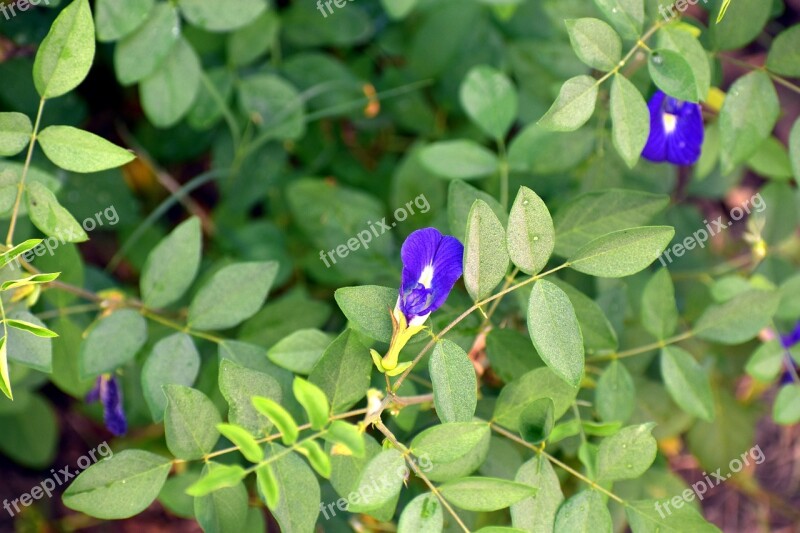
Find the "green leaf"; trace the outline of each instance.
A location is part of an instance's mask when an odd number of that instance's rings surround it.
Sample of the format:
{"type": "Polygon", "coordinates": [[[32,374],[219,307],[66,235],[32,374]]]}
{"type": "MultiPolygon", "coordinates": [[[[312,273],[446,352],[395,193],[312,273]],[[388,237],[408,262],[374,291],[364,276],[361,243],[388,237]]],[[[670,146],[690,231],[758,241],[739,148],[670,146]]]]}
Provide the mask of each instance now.
{"type": "Polygon", "coordinates": [[[554,404],[551,398],[541,398],[529,404],[521,413],[519,423],[519,428],[520,434],[524,440],[533,444],[539,444],[545,441],[552,431],[554,424],[554,404]]]}
{"type": "Polygon", "coordinates": [[[571,497],[561,505],[556,516],[554,531],[611,533],[613,529],[611,516],[601,495],[597,492],[590,490],[583,490],[571,497]]]}
{"type": "Polygon", "coordinates": [[[629,276],[643,270],[659,257],[674,236],[675,231],[672,227],[664,226],[652,226],[635,228],[613,232],[593,240],[581,248],[569,260],[570,267],[576,270],[593,276],[615,278],[629,276]]]}
{"type": "Polygon", "coordinates": [[[188,488],[186,491],[190,496],[199,497],[205,496],[220,489],[231,488],[239,485],[242,480],[246,477],[247,473],[244,468],[238,465],[224,465],[210,462],[208,472],[200,479],[188,488]]]}
{"type": "Polygon", "coordinates": [[[597,454],[597,473],[598,479],[610,481],[637,478],[646,472],[656,458],[657,450],[657,442],[651,434],[654,423],[648,423],[624,428],[614,435],[604,439],[600,444],[597,454]]]}
{"type": "Polygon", "coordinates": [[[578,391],[567,383],[549,368],[543,367],[530,371],[504,387],[497,399],[493,417],[493,421],[513,431],[518,431],[520,415],[525,408],[533,402],[541,398],[551,398],[555,406],[554,416],[557,421],[570,407],[576,396],[578,391]]]}
{"type": "Polygon", "coordinates": [[[442,507],[440,502],[436,496],[430,493],[425,493],[416,497],[405,506],[400,516],[397,528],[397,533],[440,533],[443,529],[444,521],[442,507]]]}
{"type": "Polygon", "coordinates": [[[493,328],[488,334],[486,342],[486,352],[493,372],[504,382],[511,382],[531,370],[544,365],[532,345],[529,336],[508,328],[504,329],[493,328]]]}
{"type": "Polygon", "coordinates": [[[290,413],[283,408],[280,404],[269,398],[256,396],[252,398],[253,405],[258,412],[268,418],[280,433],[282,442],[286,445],[292,445],[297,440],[299,433],[298,427],[294,419],[290,413]]]}
{"type": "Polygon", "coordinates": [[[746,372],[758,380],[765,383],[770,383],[778,377],[783,368],[785,351],[779,340],[772,340],[759,346],[749,359],[745,368],[746,372]]]}
{"type": "Polygon", "coordinates": [[[601,71],[609,71],[615,68],[620,61],[622,54],[622,43],[620,38],[613,28],[606,23],[596,18],[582,18],[578,19],[567,19],[565,22],[572,47],[579,59],[588,66],[601,71]]]}
{"type": "Polygon", "coordinates": [[[41,239],[29,239],[19,244],[14,246],[0,255],[0,268],[14,261],[18,257],[28,251],[33,249],[44,241],[41,239]]]}
{"type": "Polygon", "coordinates": [[[475,200],[479,199],[487,203],[504,226],[508,223],[508,215],[499,202],[491,195],[461,180],[452,180],[448,188],[447,210],[449,227],[452,235],[462,242],[464,241],[470,212],[475,200]]]}
{"type": "Polygon", "coordinates": [[[698,102],[707,96],[698,94],[698,83],[691,66],[685,57],[679,52],[665,48],[660,48],[652,51],[649,56],[648,67],[651,78],[658,88],[668,95],[678,99],[693,102],[698,102]]]}
{"type": "Polygon", "coordinates": [[[59,277],[60,273],[51,273],[47,274],[38,274],[19,279],[4,281],[0,287],[0,291],[7,291],[22,287],[49,283],[55,280],[59,277]]]}
{"type": "Polygon", "coordinates": [[[202,234],[199,218],[192,217],[179,225],[152,250],[148,256],[141,275],[140,286],[144,303],[151,308],[161,308],[173,303],[181,297],[189,288],[197,275],[200,263],[202,243],[202,234]]]}
{"type": "Polygon", "coordinates": [[[552,533],[557,510],[564,499],[559,480],[553,468],[547,459],[541,455],[535,455],[521,466],[517,472],[514,481],[531,486],[537,490],[535,494],[511,505],[512,526],[535,533],[552,533]]]}
{"type": "Polygon", "coordinates": [[[69,486],[63,494],[62,501],[69,508],[100,519],[109,520],[129,518],[145,510],[157,497],[169,473],[172,461],[168,459],[142,450],[124,450],[93,465],[79,475],[69,486]]]}
{"type": "Polygon", "coordinates": [[[645,17],[644,0],[595,0],[595,4],[600,8],[604,15],[614,26],[621,34],[623,38],[630,40],[635,39],[641,35],[645,17]]]}
{"type": "MultiPolygon", "coordinates": [[[[56,459],[59,441],[59,430],[56,414],[50,402],[39,395],[30,393],[22,386],[18,388],[16,399],[12,402],[3,400],[0,404],[0,422],[5,432],[4,437],[0,442],[0,452],[22,467],[33,469],[49,469],[56,459]]],[[[0,389],[4,385],[0,381],[0,389]]]]}
{"type": "Polygon", "coordinates": [[[583,375],[584,359],[584,350],[581,330],[573,307],[567,295],[557,285],[545,280],[539,280],[535,284],[530,297],[528,308],[528,330],[535,348],[544,362],[559,376],[575,388],[579,385],[583,375]]]}
{"type": "Polygon", "coordinates": [[[256,469],[258,489],[269,509],[271,509],[277,506],[280,496],[279,486],[271,466],[268,462],[261,465],[256,469]]]}
{"type": "Polygon", "coordinates": [[[142,392],[154,421],[159,423],[163,418],[167,400],[162,388],[165,385],[176,385],[191,386],[197,377],[201,363],[200,356],[190,336],[186,333],[178,332],[162,339],[156,343],[144,364],[142,370],[142,392]]]}
{"type": "Polygon", "coordinates": [[[762,176],[777,180],[789,180],[793,175],[792,164],[787,150],[781,142],[773,136],[765,140],[760,146],[758,151],[746,161],[746,165],[756,173],[762,176]]]}
{"type": "MultiPolygon", "coordinates": [[[[295,454],[291,453],[282,456],[272,464],[277,482],[279,495],[278,503],[269,508],[278,523],[281,533],[306,533],[314,530],[320,510],[320,489],[319,484],[314,474],[305,462],[295,454]]],[[[270,457],[285,452],[285,449],[272,443],[270,457]]]]}
{"type": "Polygon", "coordinates": [[[678,313],[674,288],[670,273],[666,268],[662,268],[652,276],[642,292],[641,319],[643,327],[658,339],[663,340],[674,334],[677,328],[678,320],[678,313]]]}
{"type": "Polygon", "coordinates": [[[669,204],[669,196],[629,190],[613,189],[605,191],[591,192],[580,196],[568,202],[555,214],[554,223],[556,230],[556,242],[555,253],[565,257],[573,255],[581,248],[594,239],[613,232],[646,224],[669,204]]]}
{"type": "Polygon", "coordinates": [[[492,210],[490,206],[481,200],[476,200],[471,209],[468,221],[464,246],[464,281],[467,291],[474,301],[479,301],[490,295],[494,289],[505,277],[509,264],[509,259],[505,241],[506,234],[502,224],[492,210]]]}
{"type": "Polygon", "coordinates": [[[625,513],[633,533],[684,533],[688,531],[695,533],[720,533],[719,529],[705,520],[698,510],[690,505],[683,505],[679,507],[671,506],[666,509],[666,514],[663,509],[663,503],[656,500],[629,501],[625,507],[625,513]]]}
{"type": "Polygon", "coordinates": [[[85,379],[113,371],[133,359],[147,340],[147,323],[143,316],[136,311],[128,309],[121,309],[102,319],[94,325],[81,347],[79,358],[79,370],[81,378],[85,379]],[[113,350],[108,349],[113,345],[113,350]]]}
{"type": "Polygon", "coordinates": [[[477,403],[477,382],[474,368],[466,352],[455,343],[444,339],[437,343],[429,362],[429,370],[433,387],[434,401],[436,412],[442,422],[470,422],[474,416],[477,403]]]}
{"type": "Polygon", "coordinates": [[[7,337],[5,336],[0,339],[0,377],[2,380],[0,383],[0,387],[2,391],[9,399],[13,400],[8,364],[7,337]]]}
{"type": "Polygon", "coordinates": [[[347,329],[334,340],[326,350],[309,375],[309,381],[324,391],[331,405],[333,413],[342,413],[364,398],[369,387],[372,370],[372,363],[368,355],[368,350],[359,339],[357,334],[352,329],[347,329]]]}
{"type": "Polygon", "coordinates": [[[518,105],[518,98],[514,86],[507,76],[491,67],[484,64],[471,68],[460,87],[460,101],[468,116],[485,132],[496,139],[503,138],[514,121],[517,115],[518,105]]]}
{"type": "Polygon", "coordinates": [[[61,206],[52,191],[41,183],[34,181],[28,181],[25,186],[29,216],[34,225],[46,235],[60,238],[67,242],[82,242],[89,239],[83,228],[67,210],[61,206]]]}
{"type": "Polygon", "coordinates": [[[536,489],[527,485],[502,479],[487,477],[467,477],[451,481],[440,486],[439,490],[447,501],[459,508],[472,511],[489,512],[506,508],[519,501],[536,493],[536,489]]]}
{"type": "Polygon", "coordinates": [[[772,42],[767,60],[767,68],[773,72],[782,75],[792,77],[800,77],[800,24],[797,24],[779,34],[777,38],[772,42]]]}
{"type": "Polygon", "coordinates": [[[95,55],[95,35],[94,24],[88,0],[74,0],[70,5],[63,9],[54,22],[49,32],[38,49],[33,68],[33,79],[38,93],[44,99],[54,98],[68,93],[80,84],[89,73],[95,55]]]}
{"type": "Polygon", "coordinates": [[[310,374],[313,368],[331,342],[331,336],[317,329],[301,329],[294,332],[277,343],[267,352],[269,359],[277,365],[298,374],[310,374]]]}
{"type": "Polygon", "coordinates": [[[686,351],[675,346],[667,346],[662,349],[661,356],[661,371],[667,390],[675,403],[688,413],[708,421],[714,420],[714,408],[712,392],[710,381],[707,371],[686,351]]]}
{"type": "Polygon", "coordinates": [[[782,386],[775,400],[773,407],[773,417],[776,423],[782,425],[793,425],[800,422],[800,385],[793,383],[782,386]]]}
{"type": "Polygon", "coordinates": [[[116,46],[114,52],[114,63],[117,80],[124,86],[131,85],[141,81],[153,74],[165,61],[181,36],[181,25],[177,10],[171,3],[158,3],[150,11],[147,20],[133,32],[124,37],[116,46]]]}
{"type": "Polygon", "coordinates": [[[416,457],[424,457],[428,460],[431,466],[425,473],[432,481],[445,481],[465,476],[475,471],[486,459],[489,449],[491,430],[486,422],[468,422],[447,423],[431,427],[418,434],[412,441],[410,447],[416,457]]]}
{"type": "Polygon", "coordinates": [[[696,37],[689,32],[678,26],[667,26],[658,31],[658,44],[659,48],[672,50],[682,55],[691,68],[696,83],[697,97],[701,100],[705,100],[709,92],[711,81],[711,72],[708,54],[696,37]]]}
{"type": "Polygon", "coordinates": [[[200,459],[212,451],[220,436],[217,426],[223,421],[215,405],[203,392],[181,385],[165,385],[163,389],[167,402],[164,417],[164,422],[167,447],[176,458],[186,460],[193,460],[200,459]]]}
{"type": "Polygon", "coordinates": [[[569,284],[557,278],[548,279],[565,292],[573,306],[582,333],[584,346],[586,353],[608,352],[616,350],[619,345],[616,332],[599,305],[593,300],[569,284]]]}
{"type": "Polygon", "coordinates": [[[38,325],[31,322],[9,318],[8,317],[5,321],[8,326],[14,328],[30,333],[41,338],[51,338],[58,337],[58,334],[43,326],[38,325]]]}
{"type": "Polygon", "coordinates": [[[29,117],[21,113],[11,112],[2,112],[0,115],[0,156],[5,157],[9,157],[17,155],[27,147],[30,142],[33,130],[29,117]]]}
{"type": "Polygon", "coordinates": [[[293,85],[278,76],[259,74],[247,78],[239,82],[238,89],[238,96],[241,109],[252,120],[267,134],[272,138],[297,140],[302,137],[306,128],[306,120],[304,106],[304,101],[293,85]]]}
{"type": "Polygon", "coordinates": [[[49,373],[53,372],[53,345],[50,338],[59,336],[54,332],[50,331],[39,318],[27,311],[19,310],[9,312],[6,320],[10,327],[5,348],[9,359],[27,367],[49,373]]]}
{"type": "Polygon", "coordinates": [[[234,327],[253,315],[261,308],[274,281],[278,270],[278,263],[273,261],[262,262],[237,263],[222,268],[206,283],[202,286],[191,302],[188,312],[188,326],[194,329],[205,330],[216,330],[234,327]]]}
{"type": "Polygon", "coordinates": [[[72,172],[85,173],[98,172],[122,166],[136,158],[134,154],[92,133],[68,126],[51,126],[38,133],[37,139],[48,159],[59,167],[72,172]]]}
{"type": "Polygon", "coordinates": [[[324,437],[328,441],[341,445],[348,449],[351,455],[360,458],[365,456],[365,444],[364,433],[356,426],[340,420],[335,420],[330,425],[324,437]]]}
{"type": "Polygon", "coordinates": [[[336,290],[334,296],[337,303],[353,329],[375,340],[388,343],[392,336],[392,326],[390,314],[396,303],[398,296],[397,289],[371,285],[354,287],[344,287],[336,290]]]}
{"type": "MultiPolygon", "coordinates": [[[[222,488],[204,496],[194,498],[193,514],[204,531],[226,533],[240,533],[245,526],[248,507],[248,493],[244,483],[240,482],[230,487],[222,488]]],[[[204,469],[204,474],[223,466],[218,463],[209,462],[204,469]]]]}
{"type": "Polygon", "coordinates": [[[647,105],[638,89],[622,75],[615,74],[613,80],[610,96],[610,113],[613,127],[612,132],[613,143],[617,151],[629,168],[633,168],[638,161],[649,136],[650,126],[650,115],[647,105]]]}
{"type": "Polygon", "coordinates": [[[710,15],[709,20],[718,20],[716,24],[710,25],[710,32],[711,42],[715,50],[731,50],[741,48],[755,39],[761,32],[770,17],[772,10],[772,3],[759,0],[726,0],[717,3],[710,15]]]}
{"type": "Polygon", "coordinates": [[[552,254],[555,244],[555,232],[552,219],[546,205],[536,193],[529,188],[522,186],[519,191],[510,212],[508,224],[507,241],[507,248],[510,259],[522,272],[531,275],[539,273],[544,267],[552,254]]]}
{"type": "Polygon", "coordinates": [[[280,18],[274,10],[267,10],[260,16],[249,21],[247,25],[229,35],[227,45],[227,51],[228,63],[238,67],[247,66],[269,51],[273,46],[280,30],[280,18]]]}
{"type": "Polygon", "coordinates": [[[238,0],[236,9],[221,9],[218,3],[213,0],[177,0],[183,14],[190,23],[205,30],[215,32],[226,32],[246,25],[264,12],[267,8],[267,3],[263,0],[238,0]]]}
{"type": "Polygon", "coordinates": [[[573,169],[587,159],[594,151],[598,139],[594,130],[587,126],[569,133],[549,131],[537,124],[530,124],[512,138],[508,151],[508,160],[509,168],[513,171],[542,175],[559,174],[573,169]]]}
{"type": "Polygon", "coordinates": [[[218,423],[216,428],[222,435],[233,443],[247,460],[253,463],[259,463],[264,460],[264,454],[261,447],[253,436],[248,431],[241,427],[234,424],[218,423]]]}
{"type": "Polygon", "coordinates": [[[722,173],[730,173],[736,165],[748,160],[758,149],[762,142],[769,138],[780,114],[780,103],[772,82],[765,72],[755,71],[739,78],[730,88],[720,111],[721,149],[722,173]]]}
{"type": "Polygon", "coordinates": [[[392,500],[402,490],[406,468],[404,456],[396,449],[390,449],[381,452],[368,463],[361,476],[355,491],[360,497],[355,501],[349,501],[348,511],[352,513],[365,513],[376,510],[392,500]]]}
{"type": "Polygon", "coordinates": [[[250,400],[255,396],[263,396],[280,403],[282,396],[282,390],[277,380],[268,374],[241,366],[229,360],[224,360],[220,362],[219,379],[219,389],[229,406],[228,422],[240,425],[253,434],[259,436],[267,433],[272,425],[270,421],[258,413],[250,400]]]}
{"type": "Polygon", "coordinates": [[[694,328],[696,336],[702,339],[728,345],[741,344],[757,336],[760,331],[769,324],[778,307],[780,297],[778,291],[768,291],[752,290],[737,296],[723,304],[710,306],[697,321],[694,328]]]}
{"type": "Polygon", "coordinates": [[[465,140],[454,140],[435,143],[425,147],[420,152],[420,163],[431,172],[443,178],[464,180],[481,178],[494,174],[498,169],[499,162],[494,153],[473,141],[465,140]]]}
{"type": "Polygon", "coordinates": [[[601,419],[609,422],[613,421],[626,422],[632,415],[636,406],[636,392],[633,379],[625,365],[617,360],[613,360],[600,376],[595,391],[595,405],[601,419]]]}
{"type": "Polygon", "coordinates": [[[147,117],[157,128],[166,128],[176,125],[190,110],[199,92],[201,80],[201,67],[199,58],[193,48],[185,39],[181,38],[173,47],[164,61],[157,70],[141,81],[140,89],[142,106],[147,117]]]}
{"type": "Polygon", "coordinates": [[[324,392],[317,386],[299,377],[295,377],[293,384],[293,391],[296,398],[303,407],[308,416],[312,429],[319,430],[323,428],[327,425],[330,414],[330,408],[328,400],[324,392]]]}
{"type": "Polygon", "coordinates": [[[144,23],[155,4],[155,0],[97,0],[95,7],[95,20],[97,27],[97,40],[103,42],[109,42],[119,40],[134,31],[144,23]]]}
{"type": "Polygon", "coordinates": [[[595,79],[586,75],[580,75],[567,80],[563,85],[556,100],[547,112],[537,123],[542,127],[551,131],[574,131],[581,127],[589,120],[595,109],[599,86],[595,79]]]}
{"type": "Polygon", "coordinates": [[[297,451],[307,457],[309,463],[316,472],[322,477],[328,479],[331,475],[331,465],[330,460],[319,444],[315,441],[308,440],[301,443],[297,446],[297,451]]]}

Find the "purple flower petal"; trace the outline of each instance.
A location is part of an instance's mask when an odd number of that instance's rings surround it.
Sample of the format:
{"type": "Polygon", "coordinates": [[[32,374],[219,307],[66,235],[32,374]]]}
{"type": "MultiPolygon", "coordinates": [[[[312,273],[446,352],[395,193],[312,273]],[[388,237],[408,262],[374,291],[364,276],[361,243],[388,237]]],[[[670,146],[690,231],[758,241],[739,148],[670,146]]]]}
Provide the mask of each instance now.
{"type": "Polygon", "coordinates": [[[122,395],[116,377],[110,377],[105,382],[105,386],[101,388],[101,397],[104,409],[104,417],[105,425],[111,433],[117,436],[124,435],[127,431],[127,422],[122,404],[122,395]]]}
{"type": "Polygon", "coordinates": [[[653,96],[648,103],[648,107],[650,115],[650,131],[648,140],[642,153],[644,158],[654,162],[663,162],[667,160],[666,149],[666,137],[662,113],[663,103],[666,95],[661,91],[657,91],[653,96]]]}
{"type": "Polygon", "coordinates": [[[699,159],[704,138],[704,130],[701,109],[699,104],[681,101],[665,95],[662,91],[657,91],[648,103],[648,107],[650,114],[650,134],[642,155],[646,159],[655,162],[669,162],[676,165],[692,165],[699,159]]]}

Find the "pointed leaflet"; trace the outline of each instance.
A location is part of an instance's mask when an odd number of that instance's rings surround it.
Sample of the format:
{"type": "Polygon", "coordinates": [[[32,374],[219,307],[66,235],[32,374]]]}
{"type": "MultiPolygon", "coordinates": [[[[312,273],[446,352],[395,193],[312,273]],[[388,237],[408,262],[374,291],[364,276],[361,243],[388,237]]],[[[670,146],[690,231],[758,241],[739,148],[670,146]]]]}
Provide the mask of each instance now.
{"type": "Polygon", "coordinates": [[[590,242],[577,251],[569,260],[571,268],[589,275],[612,278],[629,276],[643,270],[658,258],[672,239],[675,232],[672,227],[664,226],[654,226],[635,228],[614,232],[598,238],[590,242]]]}
{"type": "Polygon", "coordinates": [[[144,303],[149,307],[160,308],[173,303],[182,296],[191,285],[197,274],[200,264],[202,241],[202,235],[200,222],[198,218],[192,217],[179,225],[152,250],[148,256],[140,280],[140,287],[144,303]]]}
{"type": "Polygon", "coordinates": [[[613,142],[616,149],[629,168],[633,168],[636,164],[647,141],[650,128],[650,119],[647,105],[638,89],[626,78],[619,74],[615,74],[612,85],[610,100],[610,110],[613,128],[612,133],[613,142]]]}
{"type": "Polygon", "coordinates": [[[124,165],[136,158],[134,154],[92,133],[68,126],[50,126],[39,133],[36,138],[48,159],[60,168],[77,173],[92,173],[119,167],[124,165]]]}
{"type": "Polygon", "coordinates": [[[561,88],[559,95],[548,111],[538,122],[543,128],[553,131],[575,131],[588,121],[595,109],[599,86],[594,78],[586,75],[582,75],[567,80],[561,88]]]}
{"type": "Polygon", "coordinates": [[[509,263],[509,259],[505,244],[505,229],[488,204],[480,200],[476,200],[470,212],[466,233],[464,253],[464,282],[468,292],[475,301],[481,300],[489,295],[505,276],[509,263]]]}
{"type": "Polygon", "coordinates": [[[555,232],[552,219],[546,205],[536,193],[529,188],[522,186],[519,191],[510,212],[508,224],[507,239],[507,247],[510,259],[523,272],[530,275],[535,275],[543,269],[553,251],[555,244],[555,232]]]}
{"type": "Polygon", "coordinates": [[[455,343],[444,338],[435,347],[429,362],[429,368],[433,387],[434,399],[437,414],[443,422],[470,422],[474,416],[477,403],[477,382],[474,368],[466,352],[455,343]]]}
{"type": "Polygon", "coordinates": [[[708,421],[714,420],[714,406],[711,386],[707,370],[700,365],[688,352],[675,346],[667,346],[662,349],[661,356],[661,372],[667,389],[674,401],[686,412],[708,421]]]}

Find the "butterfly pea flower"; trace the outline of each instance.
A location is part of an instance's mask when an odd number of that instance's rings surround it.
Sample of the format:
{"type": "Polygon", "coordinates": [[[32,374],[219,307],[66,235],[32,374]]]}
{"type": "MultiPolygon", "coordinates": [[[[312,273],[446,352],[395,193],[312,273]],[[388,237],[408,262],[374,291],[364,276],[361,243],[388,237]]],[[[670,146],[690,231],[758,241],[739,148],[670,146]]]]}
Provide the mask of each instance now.
{"type": "Polygon", "coordinates": [[[102,403],[104,412],[104,422],[108,430],[116,436],[124,435],[127,431],[127,420],[122,405],[122,393],[117,378],[109,374],[103,374],[97,378],[94,388],[89,392],[86,398],[86,402],[93,403],[99,401],[102,403]]]}
{"type": "Polygon", "coordinates": [[[653,162],[667,162],[677,165],[692,165],[699,159],[704,138],[704,128],[700,104],[682,101],[667,95],[661,91],[657,91],[650,100],[648,104],[650,115],[650,130],[649,137],[642,153],[643,157],[653,162]]]}
{"type": "Polygon", "coordinates": [[[798,366],[791,357],[788,351],[800,342],[800,322],[798,322],[792,331],[780,336],[781,343],[787,354],[786,359],[786,364],[794,367],[795,372],[792,372],[792,368],[787,369],[782,378],[782,383],[786,384],[794,382],[794,376],[798,370],[798,366]]]}
{"type": "Polygon", "coordinates": [[[443,305],[456,282],[462,276],[463,246],[455,237],[443,235],[434,228],[424,228],[416,231],[409,235],[402,246],[401,255],[403,266],[401,283],[395,308],[390,313],[393,326],[393,333],[388,352],[382,358],[377,351],[371,350],[373,361],[379,370],[391,376],[399,374],[406,370],[411,363],[398,364],[399,353],[411,338],[425,328],[424,324],[430,314],[443,305]]]}

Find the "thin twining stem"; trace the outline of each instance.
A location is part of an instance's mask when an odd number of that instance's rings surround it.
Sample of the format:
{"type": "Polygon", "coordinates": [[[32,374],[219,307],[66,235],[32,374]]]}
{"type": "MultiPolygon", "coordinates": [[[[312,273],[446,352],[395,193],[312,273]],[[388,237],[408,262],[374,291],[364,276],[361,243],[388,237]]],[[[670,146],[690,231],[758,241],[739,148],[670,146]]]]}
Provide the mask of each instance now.
{"type": "Polygon", "coordinates": [[[608,354],[604,354],[588,358],[586,362],[598,362],[624,358],[634,356],[664,347],[690,338],[694,336],[696,332],[691,330],[685,332],[672,337],[642,346],[618,352],[608,354]]]}

